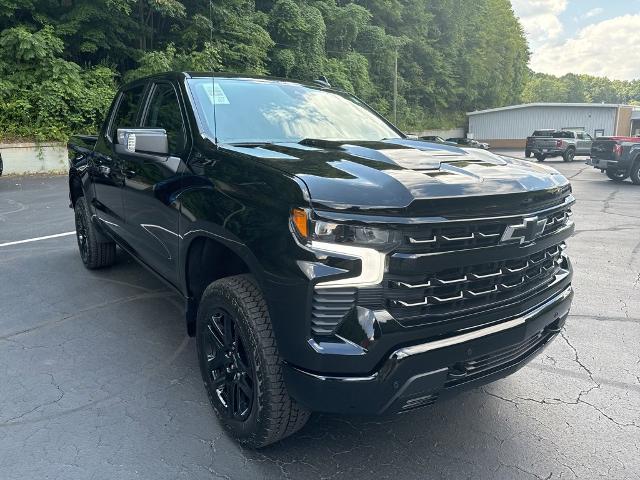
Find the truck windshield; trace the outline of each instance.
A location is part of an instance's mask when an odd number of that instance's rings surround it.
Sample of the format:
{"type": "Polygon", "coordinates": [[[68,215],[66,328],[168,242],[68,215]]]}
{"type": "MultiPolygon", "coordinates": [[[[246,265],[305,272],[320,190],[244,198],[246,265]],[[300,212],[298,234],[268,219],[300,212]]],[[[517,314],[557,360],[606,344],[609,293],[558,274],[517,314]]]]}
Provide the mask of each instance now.
{"type": "Polygon", "coordinates": [[[283,81],[254,79],[210,78],[197,78],[188,80],[196,108],[207,134],[215,138],[221,143],[254,143],[299,142],[304,139],[347,141],[377,141],[389,138],[400,138],[400,134],[373,112],[356,99],[348,95],[283,81]]]}

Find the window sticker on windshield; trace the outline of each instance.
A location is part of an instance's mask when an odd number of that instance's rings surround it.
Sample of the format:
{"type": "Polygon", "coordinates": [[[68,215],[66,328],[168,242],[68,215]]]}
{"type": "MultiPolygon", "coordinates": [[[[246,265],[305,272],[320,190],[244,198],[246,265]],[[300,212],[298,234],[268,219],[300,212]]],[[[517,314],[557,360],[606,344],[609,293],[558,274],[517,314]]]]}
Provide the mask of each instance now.
{"type": "Polygon", "coordinates": [[[224,91],[220,85],[216,83],[215,86],[206,82],[203,86],[208,97],[211,102],[217,105],[226,105],[230,104],[229,100],[224,91]]]}

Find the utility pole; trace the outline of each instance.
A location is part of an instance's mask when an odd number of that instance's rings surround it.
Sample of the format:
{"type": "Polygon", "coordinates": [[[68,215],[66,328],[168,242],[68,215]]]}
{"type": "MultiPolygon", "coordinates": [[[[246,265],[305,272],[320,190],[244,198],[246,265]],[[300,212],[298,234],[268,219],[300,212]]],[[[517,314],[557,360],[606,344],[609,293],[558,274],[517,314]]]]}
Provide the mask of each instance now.
{"type": "Polygon", "coordinates": [[[394,70],[393,93],[393,111],[394,125],[397,125],[397,106],[398,84],[398,48],[396,48],[395,53],[395,66],[394,70]]]}

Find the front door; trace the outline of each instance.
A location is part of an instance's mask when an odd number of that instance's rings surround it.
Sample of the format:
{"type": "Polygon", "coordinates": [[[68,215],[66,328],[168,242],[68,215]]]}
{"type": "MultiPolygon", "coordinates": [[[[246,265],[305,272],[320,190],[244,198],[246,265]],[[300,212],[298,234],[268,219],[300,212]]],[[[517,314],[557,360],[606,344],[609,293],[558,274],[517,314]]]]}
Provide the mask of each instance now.
{"type": "Polygon", "coordinates": [[[103,227],[122,240],[124,221],[124,207],[122,191],[124,184],[123,164],[118,151],[120,146],[116,134],[118,128],[133,128],[137,126],[138,118],[143,100],[145,85],[138,85],[122,92],[116,101],[114,112],[105,130],[99,138],[89,164],[89,171],[94,189],[94,197],[92,201],[98,219],[103,227]]]}
{"type": "Polygon", "coordinates": [[[165,130],[168,137],[169,155],[159,155],[151,153],[131,153],[125,157],[123,166],[125,173],[124,192],[127,238],[127,242],[137,256],[172,284],[177,284],[178,259],[180,238],[179,225],[179,208],[177,196],[181,187],[181,179],[185,166],[184,161],[188,146],[184,117],[179,104],[177,91],[171,83],[159,82],[151,85],[141,122],[141,127],[165,130]]]}

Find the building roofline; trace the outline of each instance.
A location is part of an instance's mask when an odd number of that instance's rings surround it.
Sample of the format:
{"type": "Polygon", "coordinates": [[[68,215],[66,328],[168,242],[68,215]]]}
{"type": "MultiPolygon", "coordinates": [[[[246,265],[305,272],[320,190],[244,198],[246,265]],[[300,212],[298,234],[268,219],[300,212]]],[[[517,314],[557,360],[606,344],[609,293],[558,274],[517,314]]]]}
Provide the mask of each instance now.
{"type": "Polygon", "coordinates": [[[618,104],[590,103],[529,103],[527,104],[521,104],[476,111],[466,113],[467,116],[475,115],[494,112],[527,108],[534,107],[564,107],[603,108],[632,107],[632,105],[618,104]]]}

